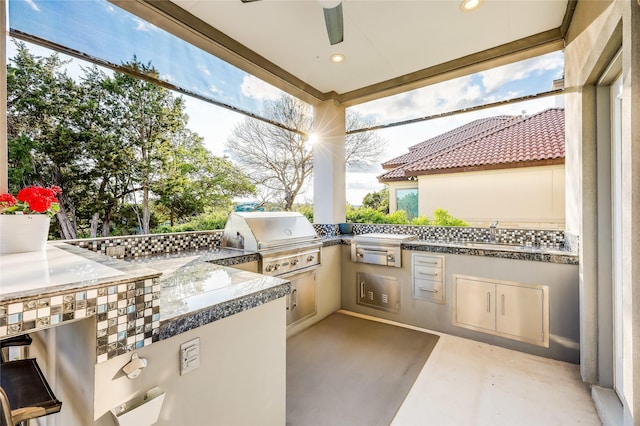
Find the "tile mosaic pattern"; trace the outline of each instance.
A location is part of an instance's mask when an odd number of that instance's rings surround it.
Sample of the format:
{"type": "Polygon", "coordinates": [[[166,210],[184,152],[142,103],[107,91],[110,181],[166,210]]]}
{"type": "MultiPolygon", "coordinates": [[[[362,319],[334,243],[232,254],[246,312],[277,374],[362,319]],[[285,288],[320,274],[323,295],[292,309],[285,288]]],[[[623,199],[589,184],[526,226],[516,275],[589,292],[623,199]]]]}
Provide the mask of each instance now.
{"type": "Polygon", "coordinates": [[[340,235],[339,225],[335,224],[312,224],[318,236],[323,237],[331,237],[340,235]]]}
{"type": "MultiPolygon", "coordinates": [[[[375,224],[353,224],[353,231],[354,235],[370,233],[393,233],[417,235],[419,240],[438,242],[490,242],[490,232],[488,228],[459,227],[444,227],[401,225],[375,224]]],[[[496,230],[495,242],[499,244],[510,244],[544,248],[563,249],[565,241],[564,231],[558,230],[500,229],[496,230]]]]}
{"type": "Polygon", "coordinates": [[[64,242],[86,249],[116,258],[132,258],[167,253],[208,248],[220,248],[223,230],[213,230],[211,231],[203,231],[163,234],[85,239],[68,240],[64,242]]]}
{"type": "Polygon", "coordinates": [[[66,292],[38,299],[31,299],[25,302],[19,301],[0,306],[0,338],[39,330],[58,325],[63,322],[95,316],[97,325],[97,362],[102,362],[121,354],[150,344],[159,339],[159,302],[160,290],[159,277],[79,291],[66,292]]]}

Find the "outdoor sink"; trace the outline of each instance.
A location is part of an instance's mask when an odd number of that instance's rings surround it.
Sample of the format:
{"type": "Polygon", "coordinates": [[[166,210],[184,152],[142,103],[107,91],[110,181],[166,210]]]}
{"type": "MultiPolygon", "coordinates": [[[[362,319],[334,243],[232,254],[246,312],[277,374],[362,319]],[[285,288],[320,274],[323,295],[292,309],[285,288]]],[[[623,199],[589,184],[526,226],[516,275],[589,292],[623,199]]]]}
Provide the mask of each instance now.
{"type": "Polygon", "coordinates": [[[466,242],[464,246],[472,248],[492,250],[515,250],[519,251],[524,250],[532,250],[535,248],[521,245],[515,245],[494,243],[490,243],[466,242]]]}

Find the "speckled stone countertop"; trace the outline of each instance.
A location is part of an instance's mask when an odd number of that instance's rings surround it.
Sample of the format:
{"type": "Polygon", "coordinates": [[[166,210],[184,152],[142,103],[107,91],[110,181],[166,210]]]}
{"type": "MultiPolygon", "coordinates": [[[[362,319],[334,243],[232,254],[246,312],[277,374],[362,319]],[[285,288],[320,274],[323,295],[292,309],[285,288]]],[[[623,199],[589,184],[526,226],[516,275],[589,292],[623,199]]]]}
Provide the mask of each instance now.
{"type": "Polygon", "coordinates": [[[162,272],[160,279],[160,340],[167,339],[179,334],[285,296],[292,290],[288,280],[230,268],[222,265],[235,265],[257,260],[255,253],[224,249],[190,251],[129,260],[128,263],[133,263],[162,272]]]}
{"type": "MultiPolygon", "coordinates": [[[[534,261],[565,264],[579,264],[579,258],[577,254],[567,251],[558,249],[543,247],[533,247],[499,244],[472,242],[451,242],[414,240],[409,242],[402,243],[401,247],[405,250],[430,252],[448,254],[479,256],[529,261],[534,261]]],[[[352,245],[353,235],[343,235],[336,237],[330,237],[325,240],[325,246],[340,244],[352,245]]]]}

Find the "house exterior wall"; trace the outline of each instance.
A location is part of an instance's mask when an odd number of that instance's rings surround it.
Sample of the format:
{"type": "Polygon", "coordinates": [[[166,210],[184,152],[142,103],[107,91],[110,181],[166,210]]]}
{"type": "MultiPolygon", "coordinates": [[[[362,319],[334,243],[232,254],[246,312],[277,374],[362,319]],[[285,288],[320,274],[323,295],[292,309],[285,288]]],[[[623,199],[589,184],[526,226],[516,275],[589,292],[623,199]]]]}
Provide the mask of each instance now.
{"type": "MultiPolygon", "coordinates": [[[[419,214],[431,218],[435,209],[442,208],[446,210],[452,215],[468,222],[473,226],[486,226],[496,220],[500,221],[500,226],[553,229],[564,229],[565,221],[565,176],[564,165],[546,166],[428,175],[418,176],[419,197],[419,214]]],[[[410,187],[406,182],[398,183],[394,182],[390,185],[390,211],[395,211],[395,190],[410,187]]]]}
{"type": "Polygon", "coordinates": [[[599,204],[599,198],[609,196],[610,189],[603,185],[609,179],[598,166],[600,144],[608,144],[606,132],[601,131],[609,125],[608,111],[599,109],[606,84],[600,80],[618,51],[622,54],[620,70],[623,79],[622,122],[622,159],[621,163],[622,177],[622,295],[622,376],[623,392],[619,394],[624,425],[640,424],[640,302],[640,243],[637,237],[640,233],[640,128],[640,54],[640,3],[636,0],[619,0],[615,1],[579,1],[566,37],[565,60],[566,113],[566,151],[567,181],[566,190],[567,232],[576,234],[580,241],[581,371],[585,381],[602,387],[612,387],[607,381],[611,373],[603,370],[602,360],[611,350],[612,339],[611,335],[610,300],[603,300],[603,294],[611,293],[611,265],[603,266],[598,260],[610,255],[600,243],[611,239],[610,229],[598,222],[599,207],[603,211],[609,207],[599,204]],[[610,312],[608,318],[601,312],[610,312]]]}

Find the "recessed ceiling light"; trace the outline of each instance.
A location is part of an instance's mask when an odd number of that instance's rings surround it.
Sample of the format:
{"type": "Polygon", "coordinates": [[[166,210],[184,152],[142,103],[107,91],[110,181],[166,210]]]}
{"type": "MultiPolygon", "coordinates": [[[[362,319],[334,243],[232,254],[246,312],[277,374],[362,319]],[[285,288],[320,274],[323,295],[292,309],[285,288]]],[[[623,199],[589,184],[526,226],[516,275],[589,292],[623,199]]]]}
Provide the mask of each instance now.
{"type": "Polygon", "coordinates": [[[480,5],[481,1],[482,0],[463,0],[461,4],[460,5],[460,9],[463,11],[470,11],[475,9],[480,5]]]}
{"type": "Polygon", "coordinates": [[[334,63],[341,63],[345,61],[346,59],[345,55],[338,53],[336,54],[334,54],[329,57],[329,60],[334,63]]]}

